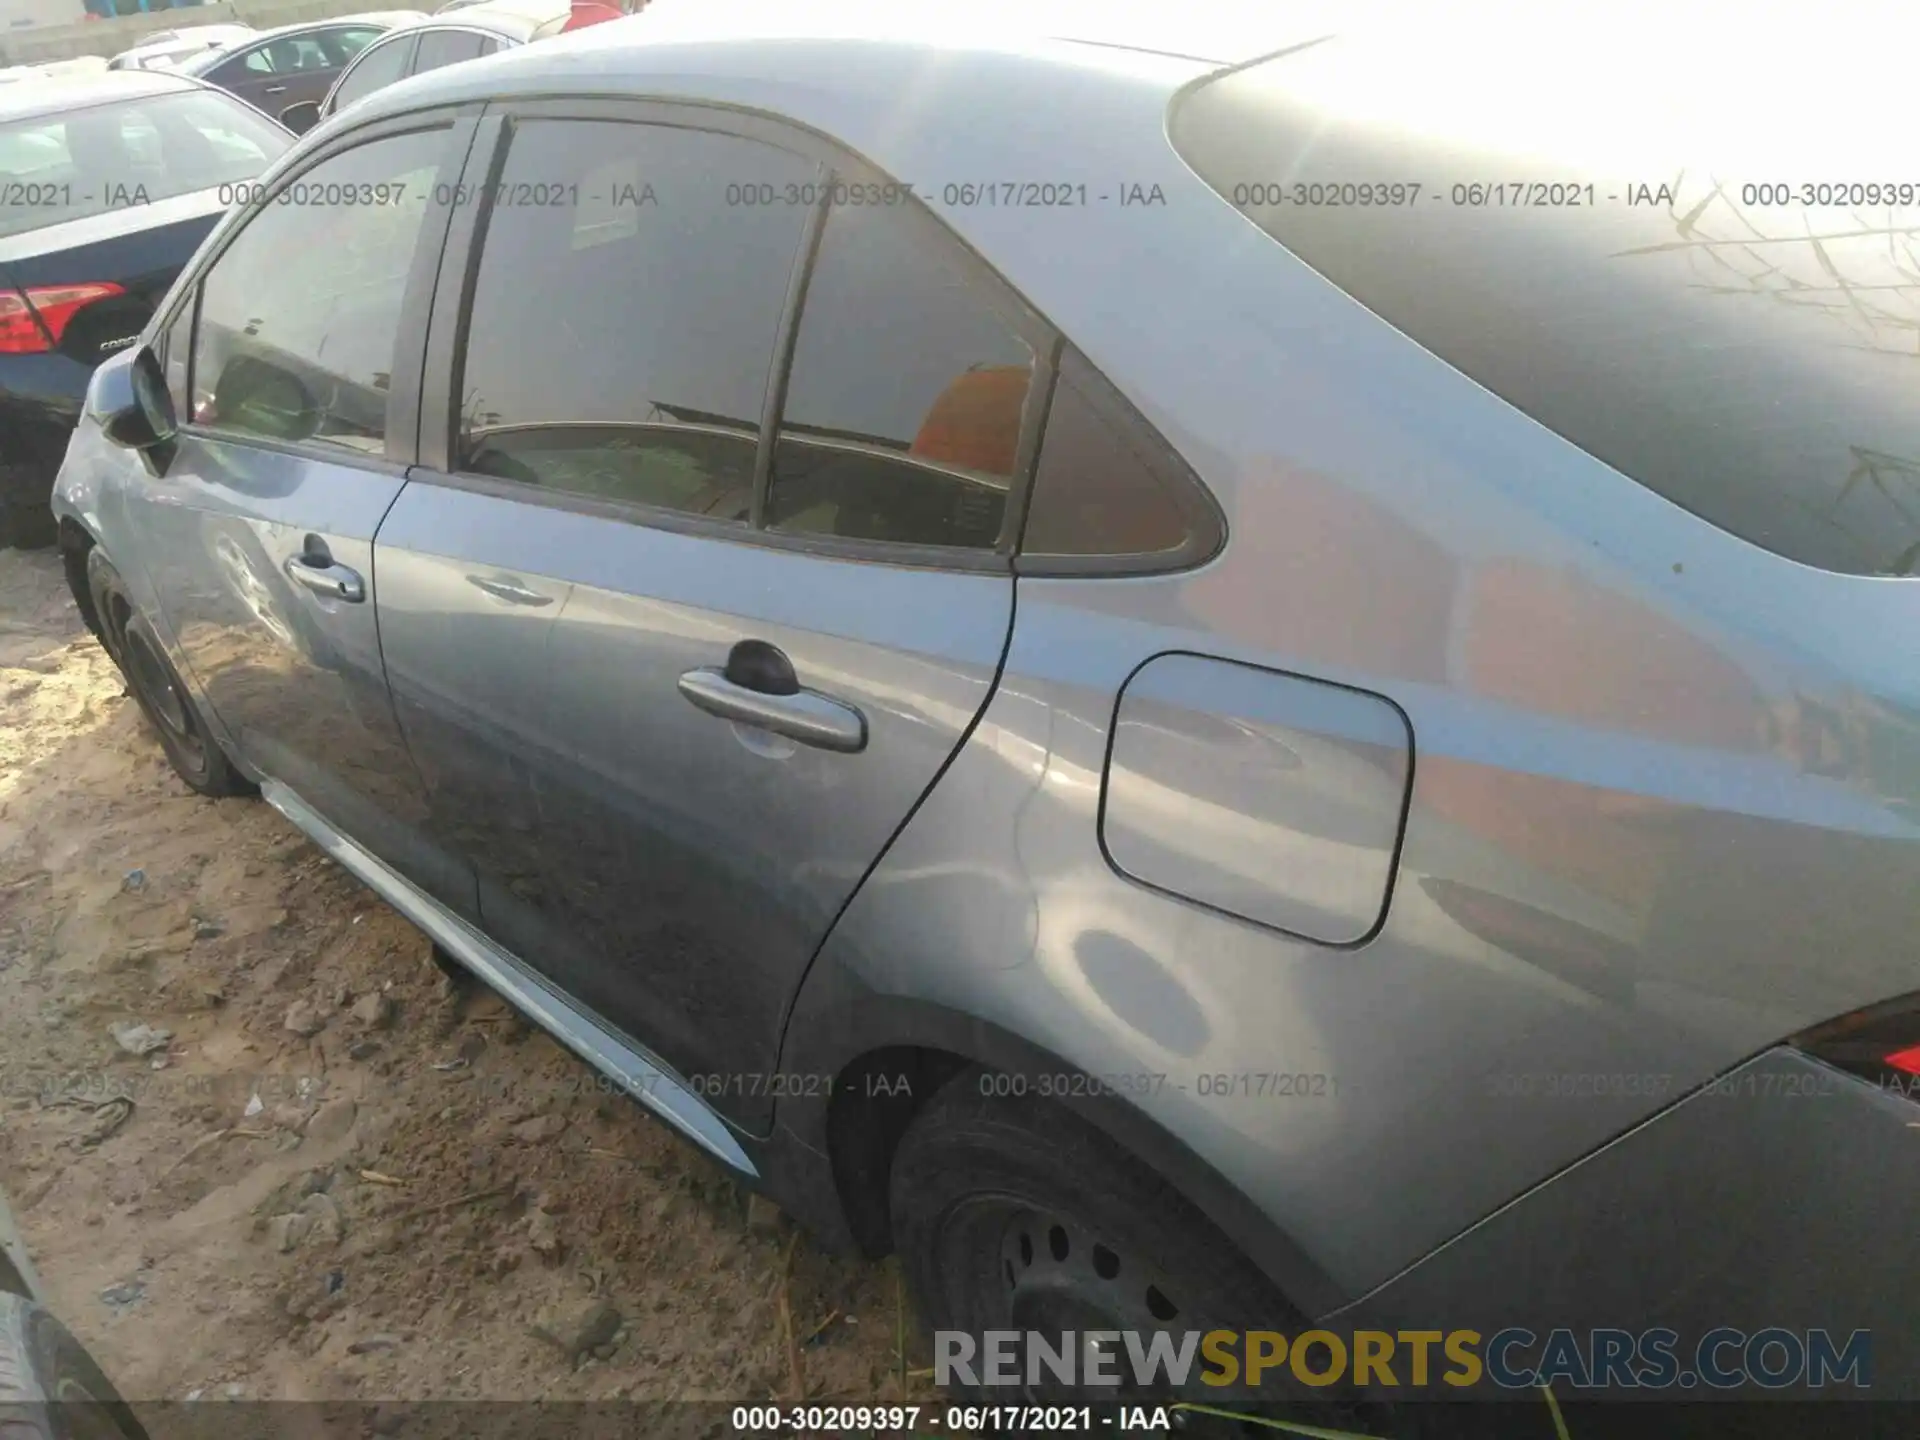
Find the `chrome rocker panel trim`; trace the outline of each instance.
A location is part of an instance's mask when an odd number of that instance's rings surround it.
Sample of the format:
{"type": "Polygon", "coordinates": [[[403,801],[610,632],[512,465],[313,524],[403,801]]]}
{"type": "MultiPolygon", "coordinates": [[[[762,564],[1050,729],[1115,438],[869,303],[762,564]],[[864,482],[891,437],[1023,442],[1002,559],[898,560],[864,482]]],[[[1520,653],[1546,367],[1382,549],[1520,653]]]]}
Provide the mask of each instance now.
{"type": "Polygon", "coordinates": [[[556,990],[525,963],[433,900],[358,844],[338,832],[282,783],[268,778],[260,785],[262,797],[332,858],[349,870],[553,1037],[711,1155],[747,1177],[757,1179],[759,1173],[720,1116],[668,1072],[663,1064],[634,1042],[621,1036],[556,990]]]}

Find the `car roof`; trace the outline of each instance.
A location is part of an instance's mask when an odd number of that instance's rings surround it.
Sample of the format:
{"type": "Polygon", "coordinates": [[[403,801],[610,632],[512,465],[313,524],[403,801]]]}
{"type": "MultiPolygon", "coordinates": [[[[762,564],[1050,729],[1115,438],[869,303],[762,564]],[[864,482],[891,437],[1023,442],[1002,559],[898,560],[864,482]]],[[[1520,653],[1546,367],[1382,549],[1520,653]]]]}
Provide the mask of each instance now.
{"type": "Polygon", "coordinates": [[[36,118],[119,101],[206,88],[174,71],[125,70],[88,72],[76,77],[46,77],[37,82],[0,87],[0,123],[36,118]]]}
{"type": "MultiPolygon", "coordinates": [[[[1039,71],[1129,69],[1128,54],[1158,58],[1163,99],[1199,75],[1328,33],[1338,0],[1311,0],[1263,9],[1228,0],[1187,0],[1170,16],[1167,5],[1134,0],[983,0],[955,9],[878,0],[827,0],[798,6],[787,0],[652,0],[643,11],[498,55],[412,77],[357,101],[352,110],[363,118],[452,100],[534,93],[544,87],[764,107],[816,125],[823,117],[796,103],[802,94],[832,110],[836,119],[863,113],[878,125],[912,107],[939,69],[942,93],[956,94],[962,82],[982,95],[1017,72],[1031,81],[1039,71]]],[[[526,0],[494,0],[438,19],[456,22],[503,4],[519,7],[526,0]]],[[[860,135],[834,132],[859,148],[860,135]]]]}

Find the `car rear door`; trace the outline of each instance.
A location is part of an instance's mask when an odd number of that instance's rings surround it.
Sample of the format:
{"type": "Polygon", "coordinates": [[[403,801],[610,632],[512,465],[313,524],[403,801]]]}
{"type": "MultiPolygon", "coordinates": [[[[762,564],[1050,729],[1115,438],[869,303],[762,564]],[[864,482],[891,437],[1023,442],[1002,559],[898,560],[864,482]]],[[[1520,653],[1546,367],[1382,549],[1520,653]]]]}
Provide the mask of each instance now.
{"type": "Polygon", "coordinates": [[[327,30],[274,37],[233,56],[207,78],[275,118],[293,103],[322,100],[343,67],[347,58],[328,48],[327,30]]]}
{"type": "Polygon", "coordinates": [[[380,655],[372,542],[413,458],[418,372],[426,309],[449,215],[437,183],[457,173],[472,127],[449,118],[409,117],[345,135],[275,183],[205,260],[166,321],[165,360],[171,384],[191,399],[161,473],[131,491],[153,588],[182,660],[246,760],[444,902],[471,916],[475,908],[468,872],[424,841],[424,795],[391,709],[380,655]]]}
{"type": "Polygon", "coordinates": [[[673,109],[555,101],[523,104],[497,124],[501,152],[473,231],[450,242],[429,353],[420,460],[378,537],[382,634],[402,725],[425,773],[438,834],[470,848],[487,928],[523,958],[657,1054],[738,1124],[764,1125],[780,1082],[770,1075],[787,1003],[831,921],[960,742],[989,695],[1012,620],[1008,501],[1031,445],[1047,332],[922,212],[903,205],[822,205],[835,180],[815,142],[751,121],[699,129],[673,109]]]}

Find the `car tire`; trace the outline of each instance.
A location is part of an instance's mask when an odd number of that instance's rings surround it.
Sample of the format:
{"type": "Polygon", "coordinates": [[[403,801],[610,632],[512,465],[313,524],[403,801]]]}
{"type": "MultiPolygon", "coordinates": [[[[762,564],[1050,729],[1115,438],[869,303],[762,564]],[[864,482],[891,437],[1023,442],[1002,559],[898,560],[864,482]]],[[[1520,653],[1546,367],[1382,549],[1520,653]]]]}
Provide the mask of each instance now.
{"type": "Polygon", "coordinates": [[[98,619],[102,644],[120,670],[176,774],[197,793],[216,798],[257,794],[256,789],[232,764],[202,719],[191,695],[173,667],[152,628],[134,606],[121,577],[97,546],[87,557],[87,581],[98,619]]]}
{"type": "Polygon", "coordinates": [[[34,1301],[15,1294],[0,1294],[0,1435],[25,1440],[78,1440],[82,1437],[120,1437],[124,1440],[147,1440],[146,1432],[87,1351],[51,1313],[34,1301]]]}
{"type": "MultiPolygon", "coordinates": [[[[959,1073],[928,1102],[903,1135],[890,1171],[892,1234],[921,1321],[928,1329],[964,1332],[978,1342],[988,1330],[1058,1333],[1096,1330],[1188,1332],[1274,1330],[1294,1336],[1307,1327],[1305,1319],[1183,1196],[1089,1122],[1050,1100],[1030,1095],[994,1095],[996,1075],[976,1069],[959,1073]]],[[[986,1404],[1160,1404],[1182,1399],[1217,1405],[1257,1397],[1197,1383],[1206,1363],[1196,1352],[1186,1386],[1062,1387],[956,1386],[969,1402],[986,1404]]],[[[1351,1426],[1362,1412],[1337,1391],[1278,1390],[1273,1375],[1255,1392],[1261,1405],[1312,1405],[1314,1424],[1351,1426]]],[[[1212,1426],[1222,1434],[1240,1434],[1237,1421],[1212,1426]]],[[[1212,1433],[1192,1425],[1182,1433],[1212,1433]]]]}

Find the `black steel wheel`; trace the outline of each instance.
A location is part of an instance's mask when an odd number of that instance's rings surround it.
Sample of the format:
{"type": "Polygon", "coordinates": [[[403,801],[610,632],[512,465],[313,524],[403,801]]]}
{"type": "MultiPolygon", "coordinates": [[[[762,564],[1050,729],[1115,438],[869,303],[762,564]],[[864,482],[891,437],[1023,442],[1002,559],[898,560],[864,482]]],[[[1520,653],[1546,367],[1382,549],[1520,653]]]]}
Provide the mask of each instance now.
{"type": "MultiPolygon", "coordinates": [[[[913,1120],[895,1153],[889,1189],[893,1235],[921,1321],[930,1329],[983,1337],[989,1330],[1037,1333],[1057,1352],[1062,1335],[1136,1331],[1138,1346],[1151,1347],[1157,1332],[1177,1351],[1186,1337],[1216,1330],[1302,1332],[1307,1320],[1182,1196],[1090,1122],[1048,1099],[1000,1094],[989,1073],[970,1069],[950,1080],[913,1120]]],[[[1088,1342],[1081,1337],[1070,1384],[1047,1362],[1020,1365],[1013,1385],[980,1384],[959,1386],[967,1402],[994,1405],[1175,1405],[1185,1401],[1247,1411],[1276,1404],[1312,1407],[1291,1412],[1310,1423],[1373,1434],[1391,1434],[1342,1395],[1264,1384],[1257,1394],[1199,1384],[1204,1362],[1196,1353],[1185,1384],[1176,1387],[1163,1369],[1149,1378],[1134,1374],[1124,1342],[1107,1342],[1101,1369],[1119,1383],[1088,1385],[1084,1364],[1088,1342]]],[[[1180,1433],[1196,1435],[1272,1434],[1234,1421],[1184,1411],[1180,1433]]]]}

